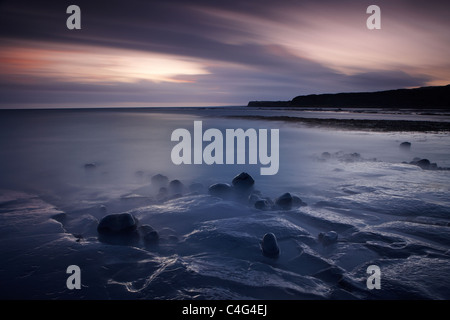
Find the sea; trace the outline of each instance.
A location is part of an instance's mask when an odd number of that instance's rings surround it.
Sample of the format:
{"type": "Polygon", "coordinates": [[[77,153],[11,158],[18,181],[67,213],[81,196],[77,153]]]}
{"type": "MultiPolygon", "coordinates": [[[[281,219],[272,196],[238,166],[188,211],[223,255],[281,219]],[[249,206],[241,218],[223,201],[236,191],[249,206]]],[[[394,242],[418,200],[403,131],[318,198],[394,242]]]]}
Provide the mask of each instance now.
{"type": "MultiPolygon", "coordinates": [[[[341,110],[222,107],[179,108],[0,110],[0,299],[60,299],[243,300],[266,300],[429,299],[433,300],[450,299],[450,144],[450,114],[445,112],[424,113],[411,110],[341,110]],[[174,130],[185,129],[194,134],[195,121],[201,121],[204,130],[216,129],[224,133],[229,129],[279,130],[279,169],[274,175],[261,175],[262,163],[220,164],[174,164],[171,153],[178,141],[171,141],[174,130]],[[449,130],[437,132],[414,132],[337,129],[300,123],[251,119],[252,115],[347,119],[434,121],[449,122],[449,130]],[[103,216],[130,213],[140,227],[146,225],[157,232],[157,240],[148,242],[141,237],[131,241],[104,241],[97,228],[103,216]],[[226,198],[209,192],[209,187],[218,183],[232,185],[233,178],[244,171],[255,181],[251,191],[226,198]],[[279,253],[276,257],[263,254],[262,240],[268,232],[276,237],[279,253]],[[303,205],[286,208],[275,205],[277,199],[287,193],[301,199],[303,205]],[[79,289],[70,286],[71,274],[68,267],[79,266],[79,289]],[[255,199],[265,199],[270,206],[262,210],[254,205],[255,199]],[[428,159],[431,165],[428,169],[416,165],[420,159],[428,159]],[[331,233],[338,236],[332,241],[323,241],[323,236],[331,233]],[[378,274],[371,273],[371,265],[379,269],[378,274]],[[404,142],[410,143],[406,148],[399,145],[404,142]]],[[[202,141],[203,149],[210,142],[202,141]]]]}

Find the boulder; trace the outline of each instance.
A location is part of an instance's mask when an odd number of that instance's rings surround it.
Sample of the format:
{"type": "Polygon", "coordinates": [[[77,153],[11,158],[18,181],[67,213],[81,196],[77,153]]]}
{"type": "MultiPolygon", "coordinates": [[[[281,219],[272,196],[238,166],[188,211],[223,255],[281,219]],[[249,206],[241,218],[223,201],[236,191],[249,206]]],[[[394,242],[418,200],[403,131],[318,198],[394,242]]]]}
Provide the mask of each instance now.
{"type": "Polygon", "coordinates": [[[301,200],[301,198],[295,195],[292,195],[292,206],[295,207],[300,207],[307,206],[307,204],[301,200]]]}
{"type": "Polygon", "coordinates": [[[182,182],[178,180],[171,180],[169,184],[169,190],[171,194],[182,194],[184,189],[184,186],[182,182]]]}
{"type": "Polygon", "coordinates": [[[424,170],[435,170],[439,169],[436,163],[432,163],[427,159],[423,159],[417,160],[417,158],[414,158],[412,162],[409,163],[418,166],[424,170]]]}
{"type": "Polygon", "coordinates": [[[268,211],[266,210],[271,210],[273,206],[273,203],[267,199],[260,199],[255,202],[254,207],[259,210],[268,211]]]}
{"type": "Polygon", "coordinates": [[[266,233],[263,238],[260,245],[263,255],[272,258],[276,258],[279,256],[280,252],[276,237],[273,233],[266,233]]]}
{"type": "Polygon", "coordinates": [[[255,182],[253,178],[247,173],[243,172],[233,178],[232,183],[233,187],[238,191],[248,191],[252,189],[255,182]]]}
{"type": "Polygon", "coordinates": [[[117,234],[127,234],[131,233],[135,231],[137,227],[137,220],[132,214],[128,213],[122,213],[118,214],[111,214],[106,216],[101,219],[97,227],[98,234],[108,234],[112,235],[117,234]]]}
{"type": "Polygon", "coordinates": [[[229,184],[225,183],[218,183],[211,185],[208,189],[209,195],[216,196],[221,198],[226,199],[230,198],[232,195],[232,188],[229,184]]]}
{"type": "Polygon", "coordinates": [[[275,204],[284,210],[290,210],[292,207],[293,203],[293,199],[291,194],[290,193],[286,193],[282,195],[275,200],[275,204]]]}
{"type": "Polygon", "coordinates": [[[139,232],[141,235],[141,236],[146,244],[153,244],[158,242],[159,240],[159,235],[157,231],[153,229],[150,225],[143,225],[139,227],[139,232]]]}
{"type": "Polygon", "coordinates": [[[167,177],[161,174],[157,174],[151,177],[151,181],[152,185],[158,188],[165,187],[167,186],[169,181],[167,177]]]}
{"type": "Polygon", "coordinates": [[[156,194],[156,199],[159,201],[166,201],[168,198],[169,193],[166,187],[161,187],[159,190],[157,196],[156,194]]]}

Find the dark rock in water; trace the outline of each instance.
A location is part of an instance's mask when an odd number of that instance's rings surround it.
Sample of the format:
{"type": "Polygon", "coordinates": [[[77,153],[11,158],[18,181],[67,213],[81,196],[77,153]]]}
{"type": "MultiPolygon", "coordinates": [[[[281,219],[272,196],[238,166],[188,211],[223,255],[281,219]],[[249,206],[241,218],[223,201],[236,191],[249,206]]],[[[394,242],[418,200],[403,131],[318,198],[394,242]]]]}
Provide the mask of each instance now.
{"type": "Polygon", "coordinates": [[[85,169],[95,169],[97,166],[97,164],[95,163],[86,163],[84,166],[85,169]]]}
{"type": "Polygon", "coordinates": [[[144,239],[145,243],[149,244],[153,244],[158,242],[159,240],[159,236],[158,232],[148,225],[143,225],[139,227],[139,233],[140,233],[142,238],[144,239]]]}
{"type": "Polygon", "coordinates": [[[338,238],[338,234],[334,231],[328,231],[330,232],[322,233],[324,232],[319,233],[318,238],[319,242],[320,242],[324,245],[330,245],[337,242],[338,238]]]}
{"type": "Polygon", "coordinates": [[[418,161],[417,161],[416,165],[422,168],[423,169],[427,169],[429,168],[431,164],[429,160],[427,159],[422,159],[418,161]]]}
{"type": "Polygon", "coordinates": [[[407,151],[405,150],[410,150],[411,146],[411,143],[409,142],[403,142],[399,145],[400,149],[407,151]]]}
{"type": "Polygon", "coordinates": [[[154,230],[148,233],[144,236],[144,241],[147,243],[155,243],[159,241],[159,235],[156,230],[154,230]]]}
{"type": "Polygon", "coordinates": [[[177,180],[171,180],[169,184],[169,189],[170,193],[175,194],[182,194],[184,190],[184,185],[181,181],[177,180]]]}
{"type": "Polygon", "coordinates": [[[298,196],[293,195],[289,193],[286,193],[276,199],[275,204],[279,207],[284,210],[289,210],[293,208],[302,206],[306,206],[307,204],[301,200],[298,196]]]}
{"type": "Polygon", "coordinates": [[[248,200],[249,205],[253,205],[259,200],[261,200],[261,197],[257,194],[253,193],[249,195],[248,200]]]}
{"type": "Polygon", "coordinates": [[[324,152],[321,154],[321,158],[324,159],[329,159],[331,158],[331,154],[328,152],[324,152]]]}
{"type": "Polygon", "coordinates": [[[416,160],[418,158],[414,158],[412,162],[410,162],[410,164],[418,166],[424,170],[442,170],[442,168],[439,168],[436,163],[431,163],[428,159],[424,159],[416,160]]]}
{"type": "Polygon", "coordinates": [[[273,205],[273,203],[267,199],[260,199],[255,202],[254,207],[257,209],[265,211],[270,210],[272,209],[273,205]]]}
{"type": "Polygon", "coordinates": [[[301,200],[302,199],[297,196],[293,195],[292,196],[292,203],[293,207],[300,207],[307,206],[307,204],[301,200]]]}
{"type": "Polygon", "coordinates": [[[263,254],[265,256],[273,258],[277,258],[279,256],[280,252],[276,237],[273,233],[268,233],[264,235],[264,236],[260,246],[263,254]]]}
{"type": "Polygon", "coordinates": [[[124,234],[131,233],[135,231],[137,227],[137,220],[132,214],[128,213],[123,213],[119,214],[111,214],[106,216],[101,219],[97,228],[98,233],[103,234],[124,234]]]}
{"type": "Polygon", "coordinates": [[[169,181],[168,177],[165,176],[161,174],[158,174],[151,177],[151,181],[152,185],[158,188],[165,187],[167,186],[169,181]]]}
{"type": "Polygon", "coordinates": [[[237,191],[245,191],[250,190],[253,186],[255,182],[253,178],[247,173],[243,172],[238,175],[234,177],[232,181],[232,185],[234,186],[237,191]]]}
{"type": "Polygon", "coordinates": [[[290,210],[292,207],[293,201],[292,196],[290,193],[286,193],[279,197],[275,200],[275,204],[284,210],[290,210]]]}
{"type": "Polygon", "coordinates": [[[126,213],[122,213],[120,214],[111,214],[103,217],[97,227],[97,230],[99,234],[99,240],[106,243],[116,245],[134,245],[138,243],[140,238],[139,234],[137,230],[137,220],[132,214],[126,213]]]}
{"type": "Polygon", "coordinates": [[[159,201],[163,201],[167,200],[169,193],[166,187],[161,187],[159,190],[157,195],[156,196],[157,200],[159,201]]]}
{"type": "Polygon", "coordinates": [[[212,185],[208,188],[208,190],[209,194],[215,196],[226,199],[230,198],[232,195],[232,188],[229,184],[223,183],[217,183],[212,185]]]}
{"type": "Polygon", "coordinates": [[[361,155],[358,153],[352,153],[350,154],[345,154],[343,160],[347,162],[352,162],[357,161],[361,159],[361,155]]]}

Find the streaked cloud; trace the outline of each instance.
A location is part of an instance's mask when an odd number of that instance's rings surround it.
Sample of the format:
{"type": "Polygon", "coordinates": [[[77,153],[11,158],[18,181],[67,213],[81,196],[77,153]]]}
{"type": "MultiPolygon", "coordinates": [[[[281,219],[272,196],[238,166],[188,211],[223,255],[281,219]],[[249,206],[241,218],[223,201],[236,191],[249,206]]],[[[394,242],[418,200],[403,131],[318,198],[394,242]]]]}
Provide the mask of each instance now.
{"type": "Polygon", "coordinates": [[[4,46],[0,52],[0,65],[2,65],[2,75],[9,77],[13,81],[26,82],[28,77],[41,78],[51,78],[66,82],[83,83],[97,83],[126,82],[131,83],[143,80],[157,82],[189,82],[194,80],[183,79],[179,76],[207,74],[205,68],[198,62],[190,61],[186,58],[177,56],[132,50],[118,49],[86,45],[70,45],[58,43],[29,43],[21,42],[8,46],[4,46]]]}
{"type": "Polygon", "coordinates": [[[349,91],[369,91],[450,83],[450,65],[447,58],[450,52],[450,23],[446,14],[450,8],[450,2],[437,0],[421,1],[376,1],[382,9],[382,30],[369,31],[365,25],[368,15],[364,12],[371,2],[363,0],[323,1],[296,1],[238,0],[220,1],[198,0],[145,1],[131,0],[91,1],[77,0],[82,12],[82,30],[70,31],[65,27],[67,1],[49,1],[9,0],[0,2],[0,107],[25,104],[108,105],[114,103],[122,105],[216,105],[246,104],[248,100],[286,100],[301,94],[349,91]]]}

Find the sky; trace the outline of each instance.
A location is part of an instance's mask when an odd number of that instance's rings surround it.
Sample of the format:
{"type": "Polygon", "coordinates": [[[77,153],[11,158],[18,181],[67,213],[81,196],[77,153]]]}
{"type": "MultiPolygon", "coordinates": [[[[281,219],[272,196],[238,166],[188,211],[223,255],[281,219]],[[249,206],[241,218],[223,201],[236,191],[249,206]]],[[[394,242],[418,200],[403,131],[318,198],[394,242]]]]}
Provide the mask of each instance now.
{"type": "Polygon", "coordinates": [[[50,1],[0,0],[0,108],[132,107],[245,105],[252,100],[290,100],[298,95],[328,93],[372,91],[450,84],[450,1],[384,0],[306,0],[172,0],[146,1],[142,0],[50,1]],[[370,15],[365,12],[372,3],[381,8],[381,30],[369,30],[365,24],[370,15]],[[81,29],[68,30],[66,22],[70,15],[65,10],[73,3],[81,8],[81,29]]]}

